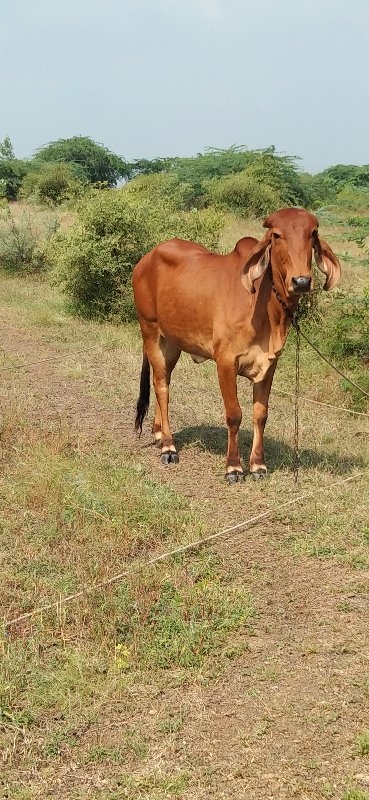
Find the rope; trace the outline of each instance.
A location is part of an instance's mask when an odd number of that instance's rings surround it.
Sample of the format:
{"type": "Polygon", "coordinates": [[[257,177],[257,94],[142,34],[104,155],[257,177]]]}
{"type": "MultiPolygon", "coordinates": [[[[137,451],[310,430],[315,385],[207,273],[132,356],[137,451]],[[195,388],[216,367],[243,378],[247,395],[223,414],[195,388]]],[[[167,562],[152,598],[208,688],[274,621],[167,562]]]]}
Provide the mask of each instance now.
{"type": "Polygon", "coordinates": [[[289,318],[293,327],[298,335],[303,337],[305,340],[324,361],[334,370],[349,383],[361,392],[365,396],[369,398],[369,393],[349,378],[326,357],[308,337],[301,329],[299,322],[297,318],[297,312],[293,313],[275,287],[273,281],[271,281],[271,288],[278,301],[289,318]]]}
{"type": "MultiPolygon", "coordinates": [[[[300,400],[321,406],[344,412],[351,414],[365,417],[369,419],[369,414],[364,412],[357,411],[346,407],[342,407],[332,404],[321,401],[318,401],[311,398],[305,396],[299,395],[300,400]]],[[[273,386],[273,391],[280,394],[293,398],[295,396],[293,393],[285,391],[273,386]]]]}
{"type": "Polygon", "coordinates": [[[295,385],[294,408],[294,444],[293,463],[294,481],[296,485],[298,481],[300,463],[299,442],[299,404],[300,382],[300,349],[301,345],[300,334],[300,329],[298,325],[295,330],[296,336],[295,367],[295,385]]]}
{"type": "MultiPolygon", "coordinates": [[[[317,347],[307,336],[300,328],[300,334],[305,340],[324,361],[334,370],[349,383],[362,393],[365,396],[369,398],[369,393],[367,392],[361,387],[352,380],[345,375],[338,367],[328,360],[328,359],[317,347]]],[[[295,328],[297,323],[292,322],[295,328]]]]}
{"type": "Polygon", "coordinates": [[[57,360],[62,360],[63,358],[74,357],[74,355],[82,353],[88,353],[97,349],[102,345],[96,345],[88,348],[77,350],[71,353],[60,354],[43,359],[38,360],[33,362],[28,362],[24,364],[5,366],[0,366],[0,371],[12,371],[22,369],[27,369],[28,367],[57,360]]]}
{"type": "Polygon", "coordinates": [[[235,525],[228,527],[208,536],[180,546],[156,556],[144,562],[139,562],[130,567],[130,568],[100,582],[86,586],[76,593],[63,597],[56,601],[38,607],[15,618],[4,622],[5,629],[25,620],[53,609],[57,610],[68,603],[72,602],[79,598],[90,594],[100,589],[113,584],[132,574],[133,568],[144,568],[191,550],[198,549],[209,543],[226,536],[247,526],[252,526],[261,520],[301,501],[316,496],[316,492],[321,493],[334,487],[341,486],[364,477],[365,471],[349,477],[332,483],[327,487],[322,487],[314,491],[308,491],[281,504],[275,508],[271,508],[235,525]]]}

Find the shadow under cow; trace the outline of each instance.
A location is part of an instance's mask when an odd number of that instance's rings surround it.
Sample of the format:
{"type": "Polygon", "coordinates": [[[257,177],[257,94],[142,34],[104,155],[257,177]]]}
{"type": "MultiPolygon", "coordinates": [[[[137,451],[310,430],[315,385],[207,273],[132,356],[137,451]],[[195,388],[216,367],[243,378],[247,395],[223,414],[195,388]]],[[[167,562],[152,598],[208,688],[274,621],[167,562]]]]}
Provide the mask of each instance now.
{"type": "MultiPolygon", "coordinates": [[[[174,439],[178,452],[187,445],[194,445],[206,452],[227,456],[227,429],[223,427],[207,426],[200,425],[185,428],[175,433],[174,439]]],[[[359,456],[337,454],[320,449],[300,448],[300,465],[306,468],[319,467],[339,475],[349,473],[355,468],[363,468],[364,460],[359,456]]],[[[294,457],[293,448],[285,442],[266,435],[264,441],[266,462],[269,473],[282,468],[288,468],[292,469],[294,457]]],[[[245,465],[247,465],[252,442],[252,433],[248,431],[239,431],[239,449],[245,465]]]]}

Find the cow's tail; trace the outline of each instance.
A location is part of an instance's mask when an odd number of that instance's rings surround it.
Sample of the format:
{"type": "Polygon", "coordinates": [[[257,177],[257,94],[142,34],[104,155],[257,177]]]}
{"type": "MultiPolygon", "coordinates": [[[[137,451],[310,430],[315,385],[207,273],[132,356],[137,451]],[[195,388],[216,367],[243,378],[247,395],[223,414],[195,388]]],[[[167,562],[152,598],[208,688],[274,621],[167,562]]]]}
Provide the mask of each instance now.
{"type": "Polygon", "coordinates": [[[144,351],[140,381],[140,391],[137,403],[135,423],[135,431],[141,435],[143,423],[148,413],[150,397],[150,364],[146,354],[144,351]]]}

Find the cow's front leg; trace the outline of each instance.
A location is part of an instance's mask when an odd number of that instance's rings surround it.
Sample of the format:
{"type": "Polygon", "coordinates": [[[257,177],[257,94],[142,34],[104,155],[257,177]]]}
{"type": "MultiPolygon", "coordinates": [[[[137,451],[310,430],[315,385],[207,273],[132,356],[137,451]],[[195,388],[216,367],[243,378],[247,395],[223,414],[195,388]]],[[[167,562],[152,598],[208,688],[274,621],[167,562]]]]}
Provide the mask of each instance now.
{"type": "Polygon", "coordinates": [[[236,367],[235,362],[231,363],[220,360],[217,363],[218,378],[225,408],[228,433],[228,445],[226,465],[226,473],[225,477],[228,483],[234,483],[245,479],[243,468],[241,464],[238,446],[238,433],[242,418],[242,413],[237,394],[237,380],[236,367]]]}
{"type": "Polygon", "coordinates": [[[264,450],[264,431],[268,415],[268,402],[276,365],[276,361],[270,367],[264,380],[253,385],[253,418],[254,430],[253,443],[250,458],[250,471],[254,479],[266,478],[267,470],[265,463],[264,450]]]}

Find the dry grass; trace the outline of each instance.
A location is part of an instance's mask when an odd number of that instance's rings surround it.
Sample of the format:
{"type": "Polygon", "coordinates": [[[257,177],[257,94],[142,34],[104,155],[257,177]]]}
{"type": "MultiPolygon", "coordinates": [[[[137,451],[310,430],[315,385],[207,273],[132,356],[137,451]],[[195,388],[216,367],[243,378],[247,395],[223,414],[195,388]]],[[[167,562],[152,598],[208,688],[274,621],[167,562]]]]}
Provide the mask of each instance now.
{"type": "MultiPolygon", "coordinates": [[[[297,493],[291,475],[293,428],[292,402],[274,393],[266,439],[270,478],[263,484],[248,483],[230,488],[223,483],[225,440],[223,412],[213,364],[195,365],[183,355],[173,378],[171,412],[182,464],[176,469],[162,468],[147,429],[140,443],[131,435],[142,348],[136,326],[99,325],[70,318],[58,292],[40,280],[1,276],[2,367],[37,362],[27,370],[3,371],[0,392],[2,412],[0,494],[1,600],[6,618],[118,572],[129,562],[136,562],[130,579],[14,627],[4,635],[0,705],[3,758],[0,797],[88,800],[149,800],[222,798],[367,800],[367,658],[368,494],[364,480],[330,492],[331,482],[369,467],[369,427],[367,420],[305,405],[301,408],[301,470],[298,491],[314,488],[316,498],[271,517],[270,521],[207,550],[145,569],[137,565],[149,555],[244,519],[297,493]]],[[[349,402],[334,375],[304,348],[302,359],[302,391],[317,399],[344,404],[349,402]]],[[[345,286],[361,286],[367,268],[340,228],[327,225],[323,235],[352,259],[345,275],[345,286]]],[[[240,381],[240,393],[245,411],[241,447],[245,460],[250,446],[251,393],[246,381],[240,381]]],[[[293,350],[291,342],[281,361],[275,384],[292,390],[293,350]]],[[[259,232],[259,226],[233,223],[224,234],[224,249],[230,249],[241,235],[259,232]]]]}

